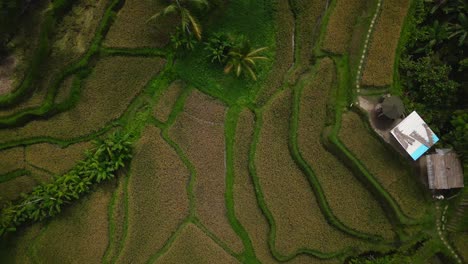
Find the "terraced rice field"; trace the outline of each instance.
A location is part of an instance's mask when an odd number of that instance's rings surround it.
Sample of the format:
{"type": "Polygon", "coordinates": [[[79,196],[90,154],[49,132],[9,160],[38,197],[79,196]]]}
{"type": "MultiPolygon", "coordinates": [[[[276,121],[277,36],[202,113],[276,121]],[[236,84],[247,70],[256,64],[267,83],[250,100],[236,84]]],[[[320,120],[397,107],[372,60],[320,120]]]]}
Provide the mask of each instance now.
{"type": "MultiPolygon", "coordinates": [[[[369,3],[361,1],[247,1],[217,1],[220,10],[212,11],[212,16],[201,20],[207,36],[213,32],[236,31],[249,37],[255,47],[268,46],[269,61],[262,62],[257,82],[224,74],[208,62],[203,44],[196,44],[194,51],[185,55],[175,54],[168,41],[175,18],[147,23],[147,18],[164,7],[150,0],[102,0],[93,4],[82,0],[68,12],[54,37],[51,54],[73,53],[61,65],[45,61],[50,67],[40,79],[40,89],[26,93],[17,103],[4,107],[0,98],[0,205],[18,199],[22,192],[29,193],[36,186],[72,169],[93,146],[91,142],[115,131],[131,133],[134,148],[132,160],[112,180],[92,187],[90,193],[64,208],[58,216],[19,227],[17,231],[0,237],[0,263],[344,263],[351,258],[371,252],[387,253],[411,248],[420,241],[436,241],[435,216],[429,193],[408,166],[366,126],[366,121],[348,107],[355,85],[349,78],[358,70],[347,58],[365,41],[361,29],[367,27],[369,3]],[[63,28],[79,21],[89,21],[78,33],[66,33],[63,28]]],[[[384,1],[366,59],[362,81],[364,85],[387,85],[391,79],[396,46],[403,18],[393,19],[407,9],[409,1],[384,1]],[[384,42],[393,47],[383,49],[384,42]],[[384,28],[393,33],[387,37],[384,28]]],[[[430,257],[444,250],[437,247],[430,257]]],[[[465,242],[456,238],[456,248],[465,242]]]]}

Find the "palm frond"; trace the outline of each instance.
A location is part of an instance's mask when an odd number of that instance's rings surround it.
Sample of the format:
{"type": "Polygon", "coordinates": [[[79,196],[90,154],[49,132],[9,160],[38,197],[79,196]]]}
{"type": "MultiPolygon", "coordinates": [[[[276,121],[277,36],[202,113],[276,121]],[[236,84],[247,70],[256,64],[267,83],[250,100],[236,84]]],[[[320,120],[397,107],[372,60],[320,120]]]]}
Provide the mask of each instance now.
{"type": "Polygon", "coordinates": [[[233,64],[232,63],[228,63],[225,67],[224,69],[224,73],[226,74],[230,73],[233,67],[233,64]]]}
{"type": "Polygon", "coordinates": [[[257,79],[256,75],[253,70],[249,65],[245,64],[244,67],[250,75],[255,82],[257,79]]]}
{"type": "Polygon", "coordinates": [[[179,7],[175,4],[171,4],[169,5],[161,11],[155,14],[146,21],[147,23],[152,20],[159,18],[161,16],[165,16],[174,13],[176,13],[179,7]]]}
{"type": "Polygon", "coordinates": [[[262,51],[267,49],[269,47],[261,47],[263,48],[259,48],[247,54],[247,57],[251,57],[251,56],[256,54],[262,51]]]}
{"type": "Polygon", "coordinates": [[[188,11],[187,13],[186,13],[192,27],[193,31],[195,35],[198,40],[202,40],[201,39],[202,30],[201,27],[198,22],[196,18],[192,16],[188,11]]]}
{"type": "Polygon", "coordinates": [[[206,0],[190,0],[187,2],[189,2],[198,8],[205,8],[209,6],[209,2],[206,0]]]}

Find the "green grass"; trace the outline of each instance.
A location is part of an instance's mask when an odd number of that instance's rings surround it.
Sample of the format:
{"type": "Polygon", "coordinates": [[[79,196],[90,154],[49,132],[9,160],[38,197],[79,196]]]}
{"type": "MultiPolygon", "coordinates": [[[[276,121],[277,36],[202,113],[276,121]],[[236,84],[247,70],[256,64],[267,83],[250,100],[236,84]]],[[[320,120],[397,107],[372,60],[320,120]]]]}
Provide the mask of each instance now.
{"type": "Polygon", "coordinates": [[[263,1],[253,1],[242,0],[238,1],[230,1],[218,19],[209,23],[205,27],[205,38],[216,32],[223,32],[235,34],[244,35],[249,39],[254,47],[269,47],[267,55],[271,60],[258,64],[258,81],[254,82],[247,77],[237,78],[232,74],[227,75],[223,73],[223,66],[211,63],[207,57],[209,54],[204,48],[204,44],[200,43],[196,46],[195,50],[177,60],[174,66],[175,71],[180,75],[181,79],[208,94],[230,105],[236,102],[252,102],[268,74],[275,56],[275,48],[274,15],[272,8],[271,0],[263,1]]]}

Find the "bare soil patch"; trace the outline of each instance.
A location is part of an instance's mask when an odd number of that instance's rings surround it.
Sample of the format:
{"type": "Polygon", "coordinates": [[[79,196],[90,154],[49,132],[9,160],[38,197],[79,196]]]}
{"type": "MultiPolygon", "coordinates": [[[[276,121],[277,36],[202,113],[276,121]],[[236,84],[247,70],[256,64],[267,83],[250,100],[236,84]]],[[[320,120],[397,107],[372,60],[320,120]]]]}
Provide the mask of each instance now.
{"type": "Polygon", "coordinates": [[[128,213],[128,234],[118,263],[144,263],[156,252],[162,248],[165,243],[189,214],[189,202],[186,190],[189,178],[189,172],[172,148],[160,137],[160,129],[153,127],[147,127],[144,131],[142,137],[135,150],[135,155],[132,162],[128,187],[128,200],[129,206],[128,213]]]}
{"type": "Polygon", "coordinates": [[[171,264],[175,263],[186,264],[190,264],[194,263],[201,264],[224,263],[228,264],[231,263],[239,263],[235,258],[230,255],[219,246],[203,232],[193,224],[188,224],[182,231],[178,237],[171,246],[168,252],[159,259],[157,263],[166,264],[171,264]]]}
{"type": "Polygon", "coordinates": [[[178,117],[175,123],[170,130],[170,135],[186,154],[188,158],[194,165],[196,172],[196,182],[194,188],[197,215],[202,223],[218,237],[222,240],[235,252],[239,252],[243,249],[241,241],[231,227],[227,216],[227,212],[225,200],[225,192],[226,186],[225,179],[226,175],[225,162],[225,147],[224,126],[221,122],[226,108],[216,101],[198,92],[194,92],[189,97],[184,111],[178,117]]]}

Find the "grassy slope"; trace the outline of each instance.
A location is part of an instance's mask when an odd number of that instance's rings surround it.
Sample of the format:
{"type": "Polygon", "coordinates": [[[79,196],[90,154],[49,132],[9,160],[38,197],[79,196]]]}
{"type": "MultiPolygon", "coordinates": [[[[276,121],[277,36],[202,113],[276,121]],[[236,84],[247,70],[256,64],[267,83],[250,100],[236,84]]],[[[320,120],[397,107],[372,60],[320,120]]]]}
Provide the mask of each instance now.
{"type": "MultiPolygon", "coordinates": [[[[204,46],[201,42],[190,55],[181,58],[176,61],[175,69],[180,76],[184,81],[193,85],[200,90],[229,104],[232,104],[238,101],[243,102],[251,102],[262,85],[272,65],[272,59],[266,62],[262,62],[258,72],[259,82],[247,81],[248,77],[239,79],[234,77],[234,75],[225,75],[221,66],[210,63],[207,52],[204,48],[204,46]]],[[[271,0],[263,1],[256,1],[241,0],[237,1],[229,1],[226,8],[221,15],[223,19],[220,19],[207,25],[204,31],[213,33],[218,32],[225,32],[240,35],[246,35],[254,47],[261,47],[266,46],[270,48],[267,53],[269,58],[274,58],[275,46],[275,36],[271,0]]],[[[205,35],[205,38],[210,36],[205,35]]]]}

